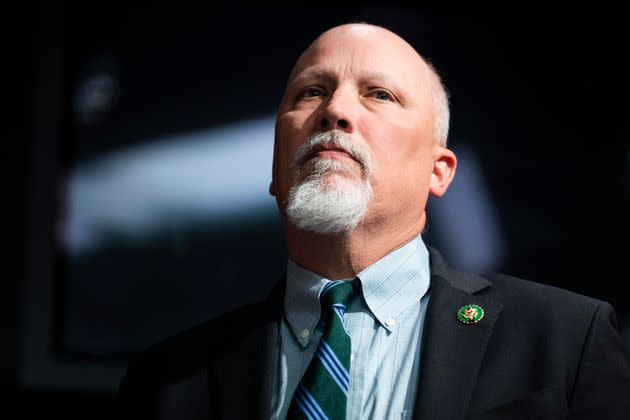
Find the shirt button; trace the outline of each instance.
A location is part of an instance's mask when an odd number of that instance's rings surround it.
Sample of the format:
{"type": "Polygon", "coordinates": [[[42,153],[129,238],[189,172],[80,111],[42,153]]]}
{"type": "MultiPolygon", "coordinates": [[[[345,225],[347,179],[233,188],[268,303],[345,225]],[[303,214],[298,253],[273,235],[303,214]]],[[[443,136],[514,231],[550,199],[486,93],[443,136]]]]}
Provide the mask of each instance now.
{"type": "Polygon", "coordinates": [[[391,327],[395,325],[396,321],[394,319],[390,318],[389,318],[385,320],[385,325],[389,327],[391,327]]]}
{"type": "Polygon", "coordinates": [[[303,331],[302,329],[301,336],[303,339],[307,339],[310,335],[310,331],[308,329],[304,329],[303,331]]]}

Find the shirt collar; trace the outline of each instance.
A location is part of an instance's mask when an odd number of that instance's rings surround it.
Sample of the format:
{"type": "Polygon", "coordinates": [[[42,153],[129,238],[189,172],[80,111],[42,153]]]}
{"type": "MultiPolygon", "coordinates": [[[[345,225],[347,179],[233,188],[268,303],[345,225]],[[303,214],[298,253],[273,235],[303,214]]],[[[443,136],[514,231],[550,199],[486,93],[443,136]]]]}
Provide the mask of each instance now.
{"type": "Polygon", "coordinates": [[[324,277],[300,267],[289,258],[287,266],[287,280],[284,306],[286,319],[298,342],[305,348],[310,342],[312,335],[319,320],[321,315],[321,308],[319,300],[319,294],[326,283],[330,281],[324,277]]]}
{"type": "Polygon", "coordinates": [[[362,287],[363,296],[368,307],[375,317],[388,331],[392,331],[401,315],[423,297],[429,289],[430,279],[429,253],[420,235],[405,245],[391,252],[373,264],[366,268],[358,274],[362,287]]]}
{"type": "MultiPolygon", "coordinates": [[[[424,296],[428,289],[430,276],[428,251],[421,237],[418,236],[403,246],[393,251],[360,272],[357,276],[360,280],[363,297],[369,309],[375,317],[388,331],[392,331],[400,315],[424,296]]],[[[304,269],[289,259],[287,266],[287,281],[284,306],[286,319],[298,342],[304,347],[308,345],[321,315],[319,296],[321,290],[330,280],[320,275],[304,269]]]]}

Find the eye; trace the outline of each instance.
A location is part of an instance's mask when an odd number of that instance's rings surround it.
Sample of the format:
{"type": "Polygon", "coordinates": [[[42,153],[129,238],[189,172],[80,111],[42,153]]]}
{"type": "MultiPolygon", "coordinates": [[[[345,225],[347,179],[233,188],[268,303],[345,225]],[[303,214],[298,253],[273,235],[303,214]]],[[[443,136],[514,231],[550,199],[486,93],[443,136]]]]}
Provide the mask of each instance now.
{"type": "Polygon", "coordinates": [[[387,91],[382,89],[377,89],[370,92],[370,95],[376,99],[380,100],[381,101],[395,101],[395,99],[393,95],[387,91]]]}
{"type": "Polygon", "coordinates": [[[323,96],[323,92],[322,89],[314,87],[310,87],[301,91],[299,95],[300,98],[310,98],[323,96]]]}

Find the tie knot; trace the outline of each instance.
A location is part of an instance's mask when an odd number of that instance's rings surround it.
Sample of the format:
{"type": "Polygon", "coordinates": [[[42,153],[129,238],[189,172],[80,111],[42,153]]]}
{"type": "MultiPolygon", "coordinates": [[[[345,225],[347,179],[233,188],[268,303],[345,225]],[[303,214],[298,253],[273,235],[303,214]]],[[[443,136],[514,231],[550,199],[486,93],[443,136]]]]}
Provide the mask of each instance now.
{"type": "Polygon", "coordinates": [[[325,285],[321,293],[321,301],[325,306],[329,306],[339,304],[346,306],[351,302],[355,292],[356,280],[351,281],[333,281],[325,285]]]}

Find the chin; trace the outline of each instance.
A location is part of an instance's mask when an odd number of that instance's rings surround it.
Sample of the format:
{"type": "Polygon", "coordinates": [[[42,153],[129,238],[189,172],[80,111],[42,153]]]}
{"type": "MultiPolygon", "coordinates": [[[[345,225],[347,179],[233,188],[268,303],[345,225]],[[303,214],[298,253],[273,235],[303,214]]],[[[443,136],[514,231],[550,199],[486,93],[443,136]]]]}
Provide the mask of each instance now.
{"type": "Polygon", "coordinates": [[[372,195],[372,190],[369,182],[352,179],[348,179],[343,173],[328,173],[317,178],[307,180],[293,187],[289,194],[287,210],[287,215],[292,224],[298,229],[321,234],[337,234],[350,232],[355,229],[362,219],[372,195]]]}
{"type": "Polygon", "coordinates": [[[361,180],[342,172],[335,172],[326,174],[321,180],[322,189],[327,190],[337,189],[341,191],[344,191],[352,188],[356,188],[361,182],[361,180]]]}

